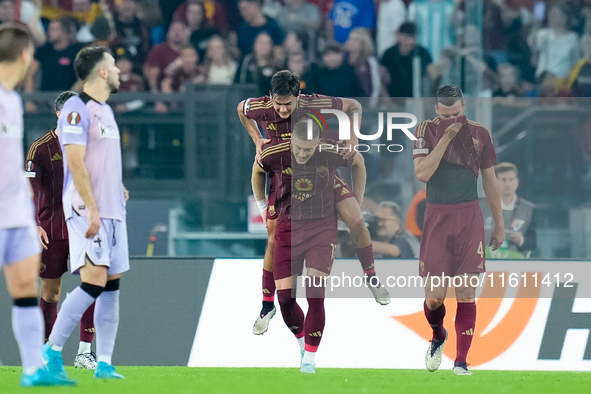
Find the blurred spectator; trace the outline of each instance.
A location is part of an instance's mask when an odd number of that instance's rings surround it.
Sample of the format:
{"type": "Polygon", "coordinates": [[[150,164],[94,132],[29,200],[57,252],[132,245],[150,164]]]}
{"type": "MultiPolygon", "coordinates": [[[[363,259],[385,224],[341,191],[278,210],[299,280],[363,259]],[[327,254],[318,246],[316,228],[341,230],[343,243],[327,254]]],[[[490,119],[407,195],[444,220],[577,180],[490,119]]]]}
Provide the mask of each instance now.
{"type": "Polygon", "coordinates": [[[209,26],[223,34],[227,33],[228,29],[228,23],[226,10],[223,4],[223,2],[215,0],[188,0],[179,5],[174,13],[174,20],[180,20],[187,24],[189,23],[187,16],[187,11],[189,4],[202,4],[205,11],[205,17],[207,20],[209,26]]]}
{"type": "Polygon", "coordinates": [[[162,82],[162,92],[167,93],[182,91],[184,91],[186,83],[204,83],[206,80],[206,76],[203,69],[199,65],[199,56],[195,48],[189,46],[181,50],[179,58],[180,62],[178,66],[167,73],[167,75],[162,82]]]}
{"type": "Polygon", "coordinates": [[[570,91],[570,96],[575,97],[591,97],[591,36],[586,36],[584,40],[585,44],[585,57],[578,62],[570,71],[563,89],[569,91],[570,91]]]}
{"type": "Polygon", "coordinates": [[[284,5],[281,10],[280,16],[277,21],[284,32],[292,31],[306,34],[319,28],[321,20],[321,14],[319,9],[316,5],[307,3],[305,0],[284,0],[284,5]]]}
{"type": "Polygon", "coordinates": [[[417,41],[419,44],[427,49],[435,63],[439,62],[441,51],[455,43],[455,36],[452,24],[452,19],[455,7],[453,0],[416,0],[411,3],[408,8],[408,20],[416,23],[418,28],[417,41]]]}
{"type": "Polygon", "coordinates": [[[350,65],[354,67],[358,79],[364,92],[364,97],[370,97],[379,98],[381,90],[381,82],[380,77],[379,64],[374,55],[374,49],[373,42],[367,30],[362,28],[356,28],[351,31],[348,39],[344,45],[345,49],[348,53],[348,61],[350,65]]]}
{"type": "Polygon", "coordinates": [[[493,97],[523,97],[524,95],[518,84],[517,77],[517,71],[515,67],[510,64],[506,63],[500,65],[497,70],[498,75],[499,79],[499,88],[493,92],[493,97]]]}
{"type": "Polygon", "coordinates": [[[292,72],[297,75],[300,79],[300,88],[303,93],[307,94],[311,94],[315,92],[314,87],[312,82],[313,76],[314,65],[306,61],[306,57],[304,52],[293,52],[288,55],[287,68],[292,72]]]}
{"type": "Polygon", "coordinates": [[[370,224],[370,231],[372,235],[372,240],[374,255],[377,258],[386,258],[409,259],[418,258],[420,245],[416,237],[404,229],[402,220],[401,209],[398,204],[388,201],[384,201],[379,204],[373,216],[374,222],[370,224]]]}
{"type": "Polygon", "coordinates": [[[540,29],[537,33],[535,38],[534,49],[538,56],[538,64],[535,75],[538,80],[546,71],[558,78],[562,78],[566,77],[569,71],[581,58],[580,43],[579,37],[574,32],[569,30],[571,16],[567,4],[561,3],[552,7],[548,15],[548,27],[540,29]]]}
{"type": "Polygon", "coordinates": [[[103,16],[98,16],[95,20],[90,29],[90,33],[92,34],[93,38],[92,45],[99,46],[105,46],[109,47],[110,43],[110,38],[113,37],[110,24],[107,18],[103,16]]]}
{"type": "Polygon", "coordinates": [[[330,14],[330,19],[332,26],[328,28],[328,32],[332,39],[341,44],[345,43],[348,38],[350,32],[355,28],[360,27],[369,29],[372,35],[376,25],[375,6],[373,0],[337,0],[334,5],[330,14]]]}
{"type": "Polygon", "coordinates": [[[533,26],[533,23],[528,24],[524,23],[523,18],[514,18],[507,30],[507,53],[508,61],[519,69],[520,78],[525,81],[532,83],[535,81],[535,68],[532,64],[532,51],[527,40],[529,33],[533,26]]]}
{"type": "Polygon", "coordinates": [[[167,35],[167,41],[161,44],[154,46],[150,51],[144,69],[144,73],[149,85],[150,91],[154,93],[160,91],[160,81],[164,78],[166,70],[178,58],[180,50],[188,45],[189,41],[189,30],[183,22],[179,21],[175,21],[170,26],[167,35]]]}
{"type": "MultiPolygon", "coordinates": [[[[119,92],[143,92],[145,89],[145,81],[141,76],[133,72],[133,63],[130,57],[125,54],[119,55],[115,54],[116,58],[116,65],[120,71],[120,81],[119,92]]],[[[121,103],[115,106],[115,112],[126,112],[138,110],[144,106],[144,101],[137,99],[125,103],[121,103]]]]}
{"type": "Polygon", "coordinates": [[[323,65],[314,74],[313,80],[314,92],[325,95],[340,97],[364,97],[364,92],[355,73],[354,68],[348,64],[344,62],[344,55],[341,48],[337,45],[328,45],[323,52],[323,65]]]}
{"type": "Polygon", "coordinates": [[[404,22],[400,27],[396,34],[396,45],[386,50],[382,58],[381,62],[388,72],[390,76],[390,80],[388,86],[388,92],[391,97],[422,97],[421,81],[426,75],[427,66],[432,63],[431,56],[425,48],[417,44],[416,40],[417,28],[416,24],[412,22],[404,22]],[[420,71],[420,74],[414,71],[420,71]]]}
{"type": "Polygon", "coordinates": [[[205,66],[209,84],[215,84],[228,85],[233,83],[237,69],[237,62],[232,59],[227,52],[224,40],[219,36],[214,36],[208,40],[208,47],[206,55],[205,66]]]}
{"type": "Polygon", "coordinates": [[[284,39],[283,32],[275,20],[265,16],[261,10],[262,0],[240,0],[238,4],[240,13],[244,21],[236,30],[237,36],[237,45],[242,57],[250,53],[253,47],[255,39],[261,32],[266,32],[272,39],[273,45],[281,45],[284,39]]]}
{"type": "Polygon", "coordinates": [[[71,31],[75,28],[74,23],[71,18],[63,17],[62,18],[51,21],[48,28],[48,43],[35,52],[35,57],[39,66],[41,79],[39,89],[42,91],[61,91],[70,90],[77,80],[73,64],[77,53],[81,50],[83,45],[71,42],[71,31]]]}
{"type": "Polygon", "coordinates": [[[265,15],[277,20],[278,16],[279,17],[282,10],[282,5],[280,1],[278,0],[263,0],[263,4],[261,8],[261,10],[265,15]]]}
{"type": "Polygon", "coordinates": [[[24,0],[20,1],[16,0],[0,0],[0,23],[19,23],[27,26],[35,43],[38,48],[46,43],[46,37],[44,28],[40,18],[41,6],[42,8],[41,0],[33,0],[35,1],[24,0]]]}
{"type": "Polygon", "coordinates": [[[187,24],[191,32],[190,40],[194,48],[196,49],[200,59],[204,59],[208,44],[209,38],[219,33],[215,29],[211,28],[208,21],[205,16],[206,11],[203,3],[189,3],[186,8],[186,16],[187,24]]]}
{"type": "Polygon", "coordinates": [[[275,63],[272,37],[266,32],[261,32],[256,37],[253,47],[252,53],[247,54],[243,59],[241,63],[235,78],[235,82],[240,83],[254,83],[258,85],[260,94],[264,95],[268,93],[270,89],[270,82],[273,74],[280,69],[275,63]]]}
{"type": "Polygon", "coordinates": [[[380,0],[377,19],[377,31],[376,35],[377,55],[381,58],[386,50],[396,44],[396,40],[395,36],[400,26],[406,19],[406,8],[402,0],[380,0]]]}
{"type": "Polygon", "coordinates": [[[114,23],[116,31],[116,36],[112,43],[115,48],[119,47],[123,48],[127,57],[132,61],[134,73],[141,73],[150,45],[150,38],[148,29],[144,22],[138,18],[138,5],[136,0],[123,0],[116,3],[117,5],[116,12],[114,16],[114,23]]]}
{"type": "MultiPolygon", "coordinates": [[[[501,195],[501,204],[505,225],[505,232],[507,248],[521,253],[528,257],[530,252],[537,247],[537,239],[533,217],[535,205],[530,202],[520,197],[516,194],[519,184],[519,174],[516,166],[511,163],[500,163],[495,166],[495,172],[498,179],[501,195]]],[[[483,215],[484,221],[485,239],[490,239],[494,226],[494,220],[485,198],[479,200],[483,215]]],[[[504,242],[500,247],[506,247],[504,242]]]]}

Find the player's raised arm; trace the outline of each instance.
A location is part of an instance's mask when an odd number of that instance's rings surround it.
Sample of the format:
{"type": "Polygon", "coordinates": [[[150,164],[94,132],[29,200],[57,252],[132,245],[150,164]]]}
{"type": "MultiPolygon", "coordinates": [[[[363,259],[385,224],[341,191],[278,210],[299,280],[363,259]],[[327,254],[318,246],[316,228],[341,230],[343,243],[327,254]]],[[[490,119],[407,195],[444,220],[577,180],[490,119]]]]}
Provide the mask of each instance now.
{"type": "Polygon", "coordinates": [[[350,130],[350,139],[345,142],[345,148],[341,150],[344,157],[349,158],[353,156],[357,152],[353,149],[358,143],[358,138],[354,131],[355,125],[355,117],[357,117],[357,130],[361,130],[362,109],[361,105],[357,100],[348,98],[342,98],[343,104],[343,111],[349,116],[351,129],[350,130]]]}
{"type": "Polygon", "coordinates": [[[505,228],[501,205],[500,191],[496,175],[493,167],[481,170],[482,174],[482,183],[488,205],[489,205],[495,223],[495,227],[491,235],[491,238],[488,245],[494,250],[498,249],[504,240],[505,238],[505,228]]]}
{"type": "Polygon", "coordinates": [[[237,111],[239,117],[242,124],[247,131],[251,137],[256,146],[256,162],[260,162],[260,155],[262,151],[262,147],[267,143],[272,141],[267,139],[262,138],[257,125],[256,121],[246,116],[245,111],[245,99],[238,104],[237,111]]]}
{"type": "Polygon", "coordinates": [[[360,153],[355,153],[354,160],[351,168],[352,174],[352,179],[353,183],[352,186],[353,192],[358,203],[361,207],[365,190],[367,176],[363,157],[360,153]]]}
{"type": "MultiPolygon", "coordinates": [[[[436,171],[449,144],[457,134],[464,124],[465,123],[452,123],[446,130],[434,149],[424,157],[418,157],[414,159],[415,172],[417,179],[423,182],[427,182],[436,171]]],[[[420,124],[417,128],[417,134],[420,133],[420,124]]],[[[423,137],[418,136],[419,140],[423,137]]]]}
{"type": "Polygon", "coordinates": [[[266,177],[266,173],[256,161],[253,165],[251,183],[254,196],[257,202],[258,207],[261,215],[266,226],[267,202],[265,193],[266,177]]]}

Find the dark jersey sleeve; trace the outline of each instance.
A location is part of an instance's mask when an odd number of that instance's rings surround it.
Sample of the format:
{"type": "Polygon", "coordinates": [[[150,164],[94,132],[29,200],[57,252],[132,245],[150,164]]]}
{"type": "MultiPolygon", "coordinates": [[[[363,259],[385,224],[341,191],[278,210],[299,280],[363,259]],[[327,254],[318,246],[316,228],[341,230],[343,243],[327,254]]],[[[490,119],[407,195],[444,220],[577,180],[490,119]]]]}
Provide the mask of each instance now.
{"type": "Polygon", "coordinates": [[[41,190],[44,174],[45,173],[43,165],[43,154],[37,150],[40,144],[34,142],[29,149],[26,162],[25,163],[25,176],[29,179],[33,194],[33,198],[35,209],[35,218],[38,225],[40,224],[39,217],[41,197],[41,190]]]}
{"type": "Polygon", "coordinates": [[[251,119],[255,120],[257,123],[260,121],[263,114],[270,109],[273,109],[272,104],[269,98],[265,96],[266,97],[251,98],[247,99],[244,104],[244,115],[251,119]]]}
{"type": "Polygon", "coordinates": [[[484,134],[483,140],[484,144],[483,149],[480,166],[481,169],[486,169],[492,167],[497,164],[497,159],[491,137],[490,132],[485,128],[486,133],[482,133],[484,134]]]}
{"type": "Polygon", "coordinates": [[[413,160],[417,158],[426,157],[430,153],[433,148],[432,143],[428,137],[427,129],[430,122],[428,121],[423,121],[416,127],[415,132],[415,137],[418,139],[414,142],[413,151],[413,160]]]}

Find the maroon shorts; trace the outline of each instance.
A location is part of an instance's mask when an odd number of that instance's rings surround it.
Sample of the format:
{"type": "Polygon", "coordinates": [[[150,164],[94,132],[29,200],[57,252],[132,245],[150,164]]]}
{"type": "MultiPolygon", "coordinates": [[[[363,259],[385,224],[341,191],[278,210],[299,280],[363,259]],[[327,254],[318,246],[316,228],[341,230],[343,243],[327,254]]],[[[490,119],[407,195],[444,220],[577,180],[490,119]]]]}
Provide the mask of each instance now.
{"type": "Polygon", "coordinates": [[[278,213],[276,205],[276,197],[274,184],[275,184],[273,177],[270,177],[270,186],[268,199],[267,218],[269,220],[276,220],[278,217],[278,213]]]}
{"type": "Polygon", "coordinates": [[[337,174],[335,177],[334,194],[335,205],[344,200],[349,198],[354,197],[354,195],[351,189],[347,183],[337,174]]]}
{"type": "Polygon", "coordinates": [[[483,216],[478,201],[450,205],[443,205],[427,204],[424,219],[424,224],[420,247],[420,257],[419,272],[421,276],[439,276],[443,275],[452,277],[465,274],[485,272],[485,248],[483,216]]]}
{"type": "Polygon", "coordinates": [[[42,251],[40,267],[40,277],[46,279],[55,279],[60,278],[64,273],[68,271],[68,264],[69,248],[67,240],[50,240],[47,250],[42,251]]]}
{"type": "Polygon", "coordinates": [[[334,259],[337,243],[337,225],[336,216],[323,219],[300,221],[279,220],[275,233],[274,266],[273,272],[275,280],[287,278],[302,273],[304,260],[308,269],[312,268],[330,275],[334,259]]]}

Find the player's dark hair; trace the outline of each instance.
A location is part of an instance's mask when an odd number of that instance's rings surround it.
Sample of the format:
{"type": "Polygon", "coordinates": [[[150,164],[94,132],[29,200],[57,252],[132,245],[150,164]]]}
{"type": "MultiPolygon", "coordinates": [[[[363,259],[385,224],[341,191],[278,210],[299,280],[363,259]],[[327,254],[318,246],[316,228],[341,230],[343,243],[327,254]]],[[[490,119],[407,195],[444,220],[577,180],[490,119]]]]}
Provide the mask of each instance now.
{"type": "Polygon", "coordinates": [[[403,23],[399,26],[398,32],[402,34],[408,34],[406,35],[416,36],[417,32],[417,25],[413,22],[408,21],[403,23]]]}
{"type": "Polygon", "coordinates": [[[515,164],[507,162],[503,162],[498,164],[495,166],[495,175],[499,175],[510,171],[513,171],[518,179],[519,179],[519,173],[517,168],[515,164]]]}
{"type": "Polygon", "coordinates": [[[464,101],[463,96],[463,92],[458,86],[454,85],[445,85],[438,90],[436,95],[437,97],[437,104],[441,104],[447,106],[451,106],[455,104],[459,100],[464,101]]]}
{"type": "Polygon", "coordinates": [[[300,90],[300,78],[295,74],[288,70],[283,70],[275,73],[271,80],[270,87],[270,91],[271,95],[276,95],[280,97],[287,97],[291,96],[298,97],[300,90]]]}
{"type": "Polygon", "coordinates": [[[311,140],[308,137],[308,120],[310,120],[312,125],[312,139],[318,139],[320,134],[320,128],[317,123],[312,120],[313,119],[303,119],[297,122],[294,126],[292,132],[292,138],[296,138],[305,141],[311,140]]]}
{"type": "Polygon", "coordinates": [[[70,98],[74,96],[78,96],[78,93],[71,91],[64,91],[57,97],[54,103],[54,112],[56,112],[61,111],[66,101],[70,99],[70,98]]]}
{"type": "Polygon", "coordinates": [[[384,201],[380,203],[379,203],[376,209],[387,208],[391,210],[392,211],[392,215],[395,216],[402,221],[402,212],[401,208],[397,203],[390,201],[384,201]]]}
{"type": "Polygon", "coordinates": [[[74,62],[74,67],[78,78],[84,81],[87,79],[98,63],[104,59],[104,53],[111,54],[109,48],[102,46],[91,46],[84,48],[78,53],[74,62]]]}
{"type": "Polygon", "coordinates": [[[10,24],[0,27],[0,62],[12,62],[18,59],[24,49],[31,47],[34,45],[28,30],[19,26],[10,24]]]}

